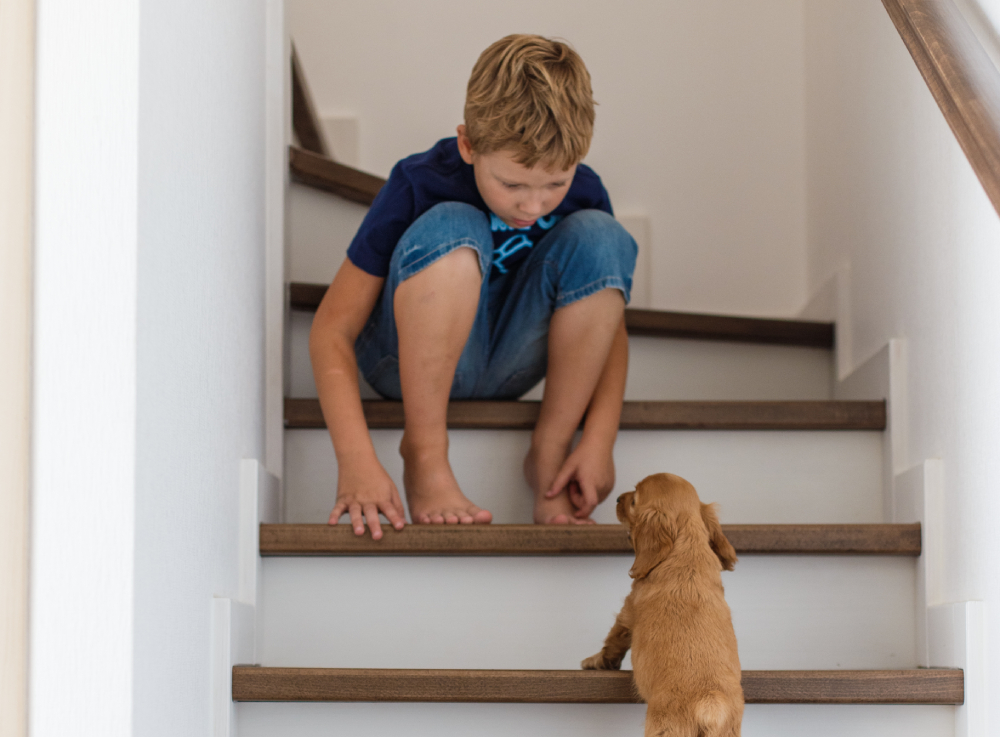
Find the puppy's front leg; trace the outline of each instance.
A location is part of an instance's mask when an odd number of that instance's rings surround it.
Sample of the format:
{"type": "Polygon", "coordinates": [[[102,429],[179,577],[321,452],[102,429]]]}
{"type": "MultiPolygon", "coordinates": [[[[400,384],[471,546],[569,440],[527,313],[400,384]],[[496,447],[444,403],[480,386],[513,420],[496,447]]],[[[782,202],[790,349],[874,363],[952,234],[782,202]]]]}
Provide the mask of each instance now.
{"type": "Polygon", "coordinates": [[[583,669],[619,670],[623,659],[631,645],[632,638],[631,623],[631,613],[628,600],[619,614],[606,639],[602,651],[582,661],[581,665],[583,669]]]}

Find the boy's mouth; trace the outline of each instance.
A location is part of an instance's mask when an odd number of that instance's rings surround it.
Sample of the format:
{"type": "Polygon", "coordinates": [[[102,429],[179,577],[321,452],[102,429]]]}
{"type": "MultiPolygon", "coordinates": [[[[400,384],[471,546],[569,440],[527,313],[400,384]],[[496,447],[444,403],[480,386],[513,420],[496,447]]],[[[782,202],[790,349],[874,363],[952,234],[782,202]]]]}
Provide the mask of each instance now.
{"type": "Polygon", "coordinates": [[[535,223],[536,219],[526,220],[513,219],[512,221],[514,225],[518,228],[525,228],[529,227],[535,223]]]}

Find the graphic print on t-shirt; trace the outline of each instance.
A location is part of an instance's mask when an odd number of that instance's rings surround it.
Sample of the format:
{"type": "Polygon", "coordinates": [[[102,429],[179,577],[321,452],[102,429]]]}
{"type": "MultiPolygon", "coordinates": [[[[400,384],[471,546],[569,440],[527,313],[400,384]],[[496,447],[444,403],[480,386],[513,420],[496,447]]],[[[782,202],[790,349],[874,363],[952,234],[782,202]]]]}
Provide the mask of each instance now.
{"type": "Polygon", "coordinates": [[[562,219],[560,215],[552,215],[540,217],[532,225],[525,228],[515,228],[507,224],[491,211],[490,216],[490,223],[494,238],[493,265],[499,273],[504,274],[508,273],[509,268],[520,262],[527,254],[523,254],[512,261],[508,261],[513,255],[534,245],[535,241],[562,219]],[[499,242],[503,235],[512,230],[515,234],[499,242]]]}

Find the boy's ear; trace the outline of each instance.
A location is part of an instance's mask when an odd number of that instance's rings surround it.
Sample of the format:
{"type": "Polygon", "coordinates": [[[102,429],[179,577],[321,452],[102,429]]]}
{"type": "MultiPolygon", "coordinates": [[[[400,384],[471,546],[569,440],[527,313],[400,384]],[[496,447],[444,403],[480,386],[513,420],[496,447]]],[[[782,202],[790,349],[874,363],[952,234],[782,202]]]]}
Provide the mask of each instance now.
{"type": "Polygon", "coordinates": [[[725,570],[733,570],[737,559],[735,550],[724,534],[718,519],[716,504],[701,504],[701,515],[709,534],[711,547],[718,557],[725,570]]]}
{"type": "Polygon", "coordinates": [[[457,143],[459,152],[461,157],[466,164],[473,165],[473,151],[471,142],[466,132],[466,126],[463,124],[459,124],[456,129],[457,135],[457,143]]]}
{"type": "Polygon", "coordinates": [[[630,577],[637,580],[645,578],[653,568],[664,560],[672,548],[673,540],[666,523],[665,516],[655,509],[648,509],[634,516],[631,528],[631,536],[635,552],[635,561],[629,572],[630,577]]]}

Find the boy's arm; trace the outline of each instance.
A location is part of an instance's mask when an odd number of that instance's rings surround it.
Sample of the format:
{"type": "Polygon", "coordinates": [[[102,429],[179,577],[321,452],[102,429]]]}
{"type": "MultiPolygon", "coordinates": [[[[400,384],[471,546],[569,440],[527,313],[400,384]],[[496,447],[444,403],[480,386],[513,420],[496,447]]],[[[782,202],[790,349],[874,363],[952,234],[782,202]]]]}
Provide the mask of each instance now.
{"type": "Polygon", "coordinates": [[[344,513],[349,513],[355,534],[363,535],[366,520],[374,539],[382,537],[378,514],[383,513],[396,530],[404,526],[404,513],[398,490],[379,462],[368,431],[361,403],[354,343],[364,326],[380,294],[384,279],[369,274],[345,259],[317,311],[310,334],[310,354],[321,406],[334,447],[338,465],[337,500],[330,517],[330,524],[336,524],[344,513]]]}
{"type": "Polygon", "coordinates": [[[615,479],[613,449],[619,426],[628,369],[628,337],[623,317],[614,337],[610,351],[587,410],[581,441],[565,461],[546,496],[551,499],[566,489],[572,502],[577,508],[575,516],[582,519],[589,517],[598,504],[606,498],[613,488],[615,479]]]}
{"type": "Polygon", "coordinates": [[[623,402],[628,366],[628,340],[624,316],[616,333],[606,362],[586,414],[581,444],[585,441],[605,450],[610,454],[615,442],[619,426],[623,402]]]}

